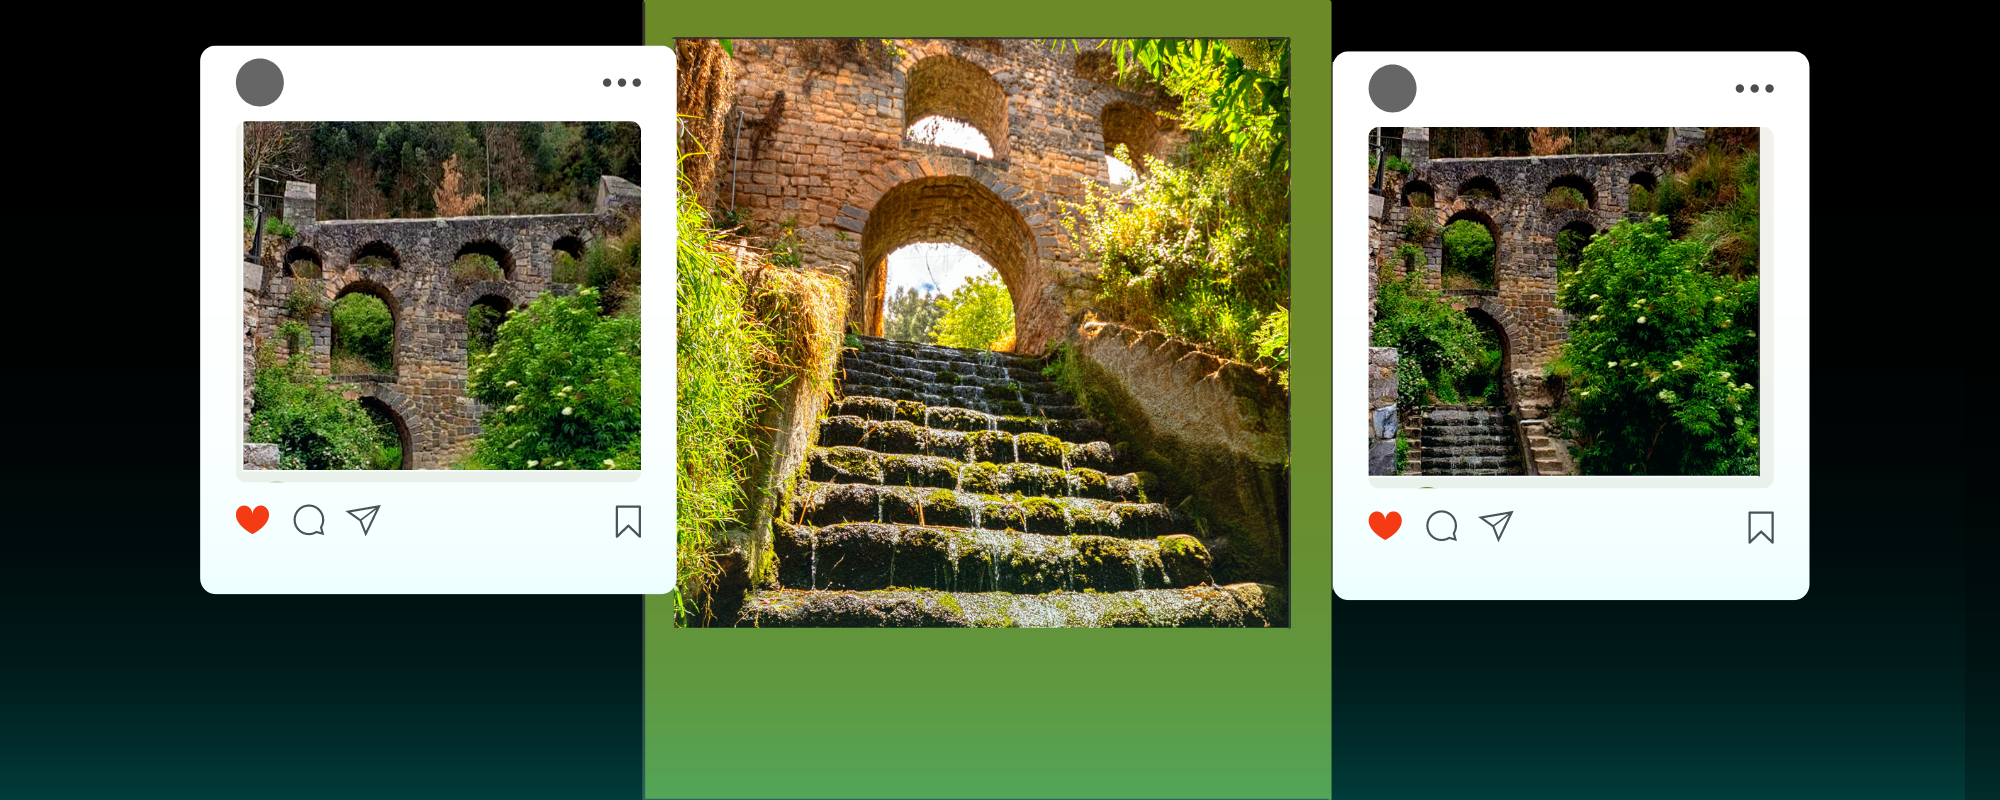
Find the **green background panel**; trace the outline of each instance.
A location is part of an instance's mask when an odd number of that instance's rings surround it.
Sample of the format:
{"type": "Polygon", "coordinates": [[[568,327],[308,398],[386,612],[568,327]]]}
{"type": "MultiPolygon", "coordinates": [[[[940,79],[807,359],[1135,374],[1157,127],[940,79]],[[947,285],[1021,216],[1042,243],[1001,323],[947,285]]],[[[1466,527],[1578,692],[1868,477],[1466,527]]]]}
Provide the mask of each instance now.
{"type": "Polygon", "coordinates": [[[646,597],[645,786],[646,797],[1328,797],[1332,786],[1330,519],[1330,285],[1330,6],[1320,0],[1233,4],[1170,0],[1139,5],[1044,2],[995,4],[649,3],[645,42],[664,45],[679,37],[1277,37],[1293,35],[1293,172],[1293,628],[1278,630],[682,630],[671,628],[671,604],[662,596],[646,597]]]}

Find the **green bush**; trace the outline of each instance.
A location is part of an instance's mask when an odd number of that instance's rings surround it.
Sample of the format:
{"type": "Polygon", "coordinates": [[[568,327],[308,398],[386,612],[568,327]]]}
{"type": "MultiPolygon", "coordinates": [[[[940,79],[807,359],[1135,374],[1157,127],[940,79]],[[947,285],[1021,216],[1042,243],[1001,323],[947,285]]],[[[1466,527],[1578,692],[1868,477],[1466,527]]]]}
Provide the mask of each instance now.
{"type": "Polygon", "coordinates": [[[1573,230],[1563,230],[1558,232],[1556,239],[1556,258],[1555,263],[1558,280],[1562,280],[1566,276],[1575,268],[1580,257],[1582,249],[1587,245],[1590,237],[1573,230]]]}
{"type": "Polygon", "coordinates": [[[1012,344],[1014,312],[1010,294],[995,271],[973,277],[940,302],[944,311],[930,331],[935,343],[947,346],[986,349],[1005,349],[1012,344]]]}
{"type": "Polygon", "coordinates": [[[1478,221],[1460,219],[1449,224],[1443,229],[1444,259],[1441,269],[1447,288],[1492,288],[1495,284],[1494,258],[1495,243],[1490,230],[1478,221]]]}
{"type": "Polygon", "coordinates": [[[505,274],[497,260],[487,255],[476,253],[468,253],[457,258],[450,267],[450,274],[453,279],[463,282],[492,281],[504,280],[505,274]]]}
{"type": "Polygon", "coordinates": [[[1288,389],[1289,357],[1289,318],[1287,309],[1279,308],[1271,313],[1253,336],[1259,359],[1276,367],[1280,385],[1288,389]]]}
{"type": "Polygon", "coordinates": [[[1436,223],[1433,214],[1425,207],[1414,207],[1403,225],[1402,232],[1405,240],[1412,242],[1421,242],[1427,240],[1436,233],[1436,223]]]}
{"type": "Polygon", "coordinates": [[[295,320],[308,320],[320,312],[322,305],[322,288],[318,282],[311,279],[304,279],[294,284],[286,298],[285,309],[287,316],[295,320]]]}
{"type": "Polygon", "coordinates": [[[637,319],[601,315],[597,289],[586,287],[571,297],[545,293],[523,309],[512,311],[497,329],[492,349],[473,358],[468,381],[469,394],[490,407],[482,420],[483,431],[474,448],[474,465],[491,469],[585,469],[634,468],[616,460],[632,446],[640,432],[640,325],[637,319]]]}
{"type": "Polygon", "coordinates": [[[1654,210],[1654,200],[1652,191],[1643,185],[1633,184],[1630,188],[1630,200],[1627,211],[1642,212],[1649,212],[1654,210]]]}
{"type": "Polygon", "coordinates": [[[1578,189],[1568,186],[1560,186],[1552,188],[1545,196],[1544,201],[1545,207],[1550,210],[1587,210],[1589,206],[1588,198],[1578,189]]]}
{"type": "Polygon", "coordinates": [[[639,293],[641,285],[641,222],[635,218],[628,221],[625,229],[617,237],[605,237],[595,240],[586,248],[578,269],[583,283],[599,291],[605,313],[614,314],[626,311],[626,305],[639,293]]]}
{"type": "Polygon", "coordinates": [[[322,377],[312,376],[307,357],[299,353],[280,363],[274,363],[267,350],[253,379],[253,408],[246,441],[278,444],[281,469],[321,470],[374,469],[393,457],[399,465],[401,457],[399,439],[392,424],[386,425],[367,411],[358,401],[347,400],[322,377]]]}
{"type": "Polygon", "coordinates": [[[555,252],[551,281],[557,283],[578,283],[582,282],[584,274],[579,260],[564,250],[555,252]]]}
{"type": "Polygon", "coordinates": [[[387,373],[393,371],[394,320],[389,309],[380,298],[361,292],[354,292],[341,297],[333,305],[331,354],[335,360],[358,359],[377,372],[387,373]]]}
{"type": "Polygon", "coordinates": [[[499,310],[491,306],[476,303],[466,311],[467,337],[467,351],[470,356],[477,356],[490,351],[498,336],[498,328],[504,320],[504,314],[499,310]]]}
{"type": "Polygon", "coordinates": [[[1412,269],[1400,280],[1386,269],[1380,277],[1377,294],[1377,313],[1370,337],[1371,346],[1398,348],[1398,404],[1419,409],[1439,402],[1458,403],[1458,384],[1479,366],[1490,343],[1469,317],[1453,308],[1424,284],[1421,270],[1412,269]]]}
{"type": "Polygon", "coordinates": [[[1556,424],[1579,444],[1579,467],[1588,474],[1753,475],[1758,473],[1758,283],[1757,278],[1738,279],[1703,268],[1709,245],[1699,241],[1673,239],[1668,218],[1658,214],[1641,223],[1621,222],[1586,245],[1574,275],[1559,284],[1558,302],[1571,316],[1569,339],[1550,373],[1562,376],[1569,402],[1557,413],[1556,424]]]}
{"type": "Polygon", "coordinates": [[[1085,203],[1064,205],[1066,227],[1087,258],[1100,263],[1097,305],[1108,318],[1141,328],[1154,328],[1245,362],[1255,359],[1255,333],[1273,310],[1290,307],[1289,242],[1290,199],[1284,173],[1267,172],[1268,154],[1249,150],[1237,153],[1224,141],[1197,135],[1183,167],[1147,156],[1146,181],[1120,197],[1087,184],[1085,203]]]}
{"type": "MultiPolygon", "coordinates": [[[[268,236],[274,236],[289,239],[297,235],[296,228],[281,217],[271,216],[265,216],[263,233],[268,236]]],[[[245,216],[244,221],[244,228],[247,233],[255,230],[256,215],[252,213],[245,216]]]]}

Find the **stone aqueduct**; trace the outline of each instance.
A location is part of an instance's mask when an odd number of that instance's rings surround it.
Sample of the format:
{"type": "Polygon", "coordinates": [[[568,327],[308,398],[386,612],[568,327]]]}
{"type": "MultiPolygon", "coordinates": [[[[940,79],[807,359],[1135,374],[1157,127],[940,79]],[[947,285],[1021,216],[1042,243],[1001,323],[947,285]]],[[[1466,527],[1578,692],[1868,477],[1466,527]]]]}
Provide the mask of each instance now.
{"type": "MultiPolygon", "coordinates": [[[[1430,214],[1436,231],[1458,220],[1472,220],[1490,229],[1496,244],[1493,288],[1442,290],[1455,307],[1479,318],[1501,332],[1505,401],[1525,419],[1541,418],[1550,402],[1541,373],[1566,338],[1568,316],[1556,306],[1556,238],[1565,229],[1588,235],[1608,229],[1619,220],[1644,216],[1629,210],[1633,186],[1655,187],[1677,155],[1701,139],[1702,128],[1674,128],[1666,152],[1606,155],[1429,159],[1426,128],[1403,128],[1402,157],[1413,165],[1407,177],[1388,173],[1379,210],[1370,209],[1370,314],[1382,265],[1401,265],[1394,253],[1405,242],[1404,225],[1413,215],[1430,214]],[[1545,195],[1559,186],[1581,191],[1589,208],[1553,210],[1545,206],[1545,195]],[[1412,205],[1412,196],[1428,194],[1431,206],[1412,205]],[[1492,198],[1467,196],[1480,188],[1492,198]]],[[[1442,289],[1442,237],[1434,234],[1418,244],[1425,252],[1424,281],[1433,289],[1442,289]]]]}
{"type": "Polygon", "coordinates": [[[1102,84],[1104,52],[1066,52],[1034,40],[901,40],[902,53],[880,59],[824,55],[827,45],[809,40],[736,40],[725,141],[706,146],[735,157],[719,159],[702,199],[712,205],[745,207],[765,231],[795,219],[804,265],[842,276],[854,290],[849,324],[864,333],[881,334],[887,254],[913,243],[953,243],[972,251],[1001,273],[1016,311],[1016,353],[1038,354],[1073,330],[1090,301],[1094,267],[1073,251],[1060,223],[1060,202],[1083,200],[1086,183],[1110,184],[1105,155],[1123,143],[1135,157],[1161,152],[1182,135],[1157,113],[1169,106],[1159,97],[1102,84]],[[991,143],[992,157],[915,141],[905,131],[932,114],[959,120],[978,130],[991,143]]]}
{"type": "Polygon", "coordinates": [[[289,182],[282,217],[298,231],[278,253],[268,247],[246,277],[246,419],[250,374],[258,347],[269,345],[278,356],[290,355],[280,326],[294,319],[294,293],[316,301],[304,322],[311,339],[305,346],[314,373],[328,377],[348,395],[389,413],[402,437],[405,469],[447,469],[466,451],[479,430],[483,406],[467,395],[467,311],[477,304],[503,311],[528,304],[544,292],[572,292],[576,287],[551,280],[557,251],[580,258],[589,242],[618,232],[639,213],[640,187],[614,176],[603,176],[593,213],[513,216],[328,221],[316,219],[316,187],[311,183],[289,182]],[[372,294],[385,302],[393,318],[392,368],[384,374],[334,374],[331,356],[333,302],[350,293],[372,294]],[[488,255],[501,265],[504,279],[466,282],[450,276],[451,263],[468,252],[488,255]],[[319,278],[293,276],[291,264],[303,260],[319,265],[319,278]],[[389,266],[357,263],[370,255],[382,258],[389,266]]]}

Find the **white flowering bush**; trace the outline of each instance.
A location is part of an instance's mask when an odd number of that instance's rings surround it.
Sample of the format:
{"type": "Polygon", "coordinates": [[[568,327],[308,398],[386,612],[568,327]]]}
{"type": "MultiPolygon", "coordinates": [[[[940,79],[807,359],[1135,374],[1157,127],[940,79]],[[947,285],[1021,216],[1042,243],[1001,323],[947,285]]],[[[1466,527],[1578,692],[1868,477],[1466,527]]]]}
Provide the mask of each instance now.
{"type": "Polygon", "coordinates": [[[470,395],[489,405],[473,455],[472,464],[487,469],[637,469],[640,428],[640,322],[635,316],[604,316],[600,311],[598,290],[587,287],[570,297],[545,294],[498,325],[491,350],[476,356],[469,380],[470,395]]]}
{"type": "Polygon", "coordinates": [[[1571,396],[1555,417],[1559,428],[1580,445],[1579,465],[1587,474],[1639,474],[1672,475],[1757,474],[1758,378],[1758,278],[1723,275],[1702,265],[1711,248],[1702,242],[1672,239],[1667,217],[1655,215],[1645,222],[1623,222],[1595,238],[1581,253],[1573,275],[1558,287],[1558,304],[1572,315],[1567,344],[1549,372],[1562,377],[1571,396]]]}

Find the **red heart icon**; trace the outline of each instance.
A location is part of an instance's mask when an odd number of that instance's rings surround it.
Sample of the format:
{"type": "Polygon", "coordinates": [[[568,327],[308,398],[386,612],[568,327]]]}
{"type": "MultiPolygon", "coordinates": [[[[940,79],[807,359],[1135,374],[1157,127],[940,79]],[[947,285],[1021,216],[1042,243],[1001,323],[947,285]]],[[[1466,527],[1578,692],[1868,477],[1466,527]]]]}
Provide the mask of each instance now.
{"type": "Polygon", "coordinates": [[[259,531],[268,521],[270,514],[267,508],[260,505],[253,509],[247,506],[240,506],[236,511],[236,518],[239,524],[247,531],[253,534],[259,531]]]}
{"type": "Polygon", "coordinates": [[[1399,530],[1402,520],[1399,512],[1391,511],[1386,516],[1380,512],[1372,512],[1369,518],[1369,524],[1372,530],[1381,538],[1385,540],[1391,537],[1399,530]]]}

